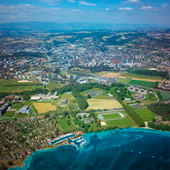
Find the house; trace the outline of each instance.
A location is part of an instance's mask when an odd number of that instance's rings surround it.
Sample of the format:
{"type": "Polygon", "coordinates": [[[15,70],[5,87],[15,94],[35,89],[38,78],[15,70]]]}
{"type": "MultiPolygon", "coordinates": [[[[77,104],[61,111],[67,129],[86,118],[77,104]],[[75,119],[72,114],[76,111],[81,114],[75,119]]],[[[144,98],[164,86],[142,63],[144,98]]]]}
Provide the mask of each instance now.
{"type": "Polygon", "coordinates": [[[93,121],[93,119],[88,119],[87,117],[84,121],[84,123],[91,123],[89,122],[93,121]]]}
{"type": "Polygon", "coordinates": [[[4,104],[0,109],[0,115],[3,115],[5,113],[9,106],[11,106],[11,103],[8,102],[4,104]]]}
{"type": "Polygon", "coordinates": [[[39,96],[32,96],[30,100],[41,100],[41,97],[39,96]]]}
{"type": "Polygon", "coordinates": [[[62,104],[66,104],[68,100],[66,99],[62,99],[61,102],[62,104]]]}
{"type": "Polygon", "coordinates": [[[30,110],[29,106],[24,106],[17,112],[20,113],[29,113],[31,109],[30,110]]]}
{"type": "Polygon", "coordinates": [[[147,94],[148,92],[148,90],[140,89],[136,87],[130,86],[129,89],[131,92],[137,92],[143,94],[147,94]]]}
{"type": "Polygon", "coordinates": [[[78,117],[80,115],[83,119],[83,117],[85,114],[87,118],[89,115],[89,113],[78,113],[78,117]]]}
{"type": "Polygon", "coordinates": [[[123,100],[127,101],[131,101],[131,99],[130,98],[126,98],[123,100]]]}

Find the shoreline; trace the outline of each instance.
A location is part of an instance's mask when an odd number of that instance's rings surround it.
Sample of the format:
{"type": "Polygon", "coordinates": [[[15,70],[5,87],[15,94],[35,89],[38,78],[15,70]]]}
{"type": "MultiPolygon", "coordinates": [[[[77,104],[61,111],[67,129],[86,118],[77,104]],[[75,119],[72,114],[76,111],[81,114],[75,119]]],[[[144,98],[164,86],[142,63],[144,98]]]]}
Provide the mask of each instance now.
{"type": "MultiPolygon", "coordinates": [[[[170,133],[169,131],[166,131],[158,130],[148,127],[129,127],[125,128],[118,128],[113,130],[109,130],[100,132],[96,132],[84,133],[82,136],[83,140],[84,138],[83,136],[87,134],[91,134],[95,133],[93,134],[100,133],[109,131],[120,130],[126,130],[124,131],[128,130],[135,131],[137,129],[141,131],[148,130],[150,130],[150,133],[163,133],[167,134],[165,133],[170,133]]],[[[72,146],[77,148],[78,149],[77,145],[75,145],[72,141],[69,145],[69,143],[65,144],[62,144],[53,148],[49,148],[41,149],[35,151],[25,159],[22,161],[18,161],[18,164],[22,164],[24,166],[13,165],[15,166],[10,166],[9,169],[13,168],[22,167],[20,168],[25,168],[25,162],[24,164],[25,160],[26,160],[31,156],[37,152],[44,152],[49,150],[59,148],[57,147],[68,146],[72,146]]],[[[87,140],[84,141],[82,145],[83,145],[87,143],[87,140]]],[[[81,148],[84,148],[81,145],[80,143],[81,148]]]]}

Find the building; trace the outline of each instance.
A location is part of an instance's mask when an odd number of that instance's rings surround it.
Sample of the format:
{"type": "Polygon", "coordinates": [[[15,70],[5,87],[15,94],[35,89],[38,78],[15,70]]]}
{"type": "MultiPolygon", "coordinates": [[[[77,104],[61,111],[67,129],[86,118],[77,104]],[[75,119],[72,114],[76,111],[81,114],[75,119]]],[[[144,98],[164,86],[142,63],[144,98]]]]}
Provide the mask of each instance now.
{"type": "Polygon", "coordinates": [[[30,100],[41,100],[41,97],[39,96],[32,96],[30,100]]]}
{"type": "Polygon", "coordinates": [[[66,104],[68,100],[66,99],[62,99],[61,102],[62,104],[66,104]]]}
{"type": "Polygon", "coordinates": [[[130,86],[129,89],[131,91],[143,94],[147,94],[148,92],[148,90],[140,89],[136,87],[130,86]]]}
{"type": "Polygon", "coordinates": [[[11,106],[11,103],[8,102],[4,104],[0,109],[0,115],[3,115],[5,113],[9,106],[11,106]]]}
{"type": "Polygon", "coordinates": [[[131,101],[131,99],[130,98],[126,98],[123,100],[127,101],[131,101]]]}
{"type": "Polygon", "coordinates": [[[17,112],[20,113],[29,113],[31,109],[30,110],[29,106],[24,106],[17,112]]]}

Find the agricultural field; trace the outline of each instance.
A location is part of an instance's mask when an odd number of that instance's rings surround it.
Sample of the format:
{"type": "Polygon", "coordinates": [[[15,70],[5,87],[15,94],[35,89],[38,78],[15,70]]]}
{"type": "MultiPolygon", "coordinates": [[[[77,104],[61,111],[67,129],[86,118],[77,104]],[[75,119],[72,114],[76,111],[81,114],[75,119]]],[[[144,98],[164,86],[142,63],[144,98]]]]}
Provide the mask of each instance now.
{"type": "Polygon", "coordinates": [[[104,72],[99,72],[94,74],[102,77],[110,78],[114,78],[116,77],[121,73],[119,72],[114,72],[106,71],[102,71],[104,72]]]}
{"type": "Polygon", "coordinates": [[[56,106],[55,106],[50,103],[34,103],[34,106],[37,111],[39,114],[47,112],[56,110],[56,106]]]}
{"type": "Polygon", "coordinates": [[[90,97],[93,99],[102,99],[105,100],[103,99],[110,100],[111,100],[109,96],[105,95],[97,95],[90,97]]]}
{"type": "Polygon", "coordinates": [[[124,73],[119,77],[122,78],[131,78],[135,80],[135,79],[138,80],[148,81],[155,82],[157,81],[162,82],[163,80],[161,77],[157,76],[148,76],[139,74],[131,73],[124,73]]]}
{"type": "Polygon", "coordinates": [[[44,86],[42,85],[34,85],[40,83],[38,82],[33,82],[27,83],[29,82],[23,83],[18,83],[18,80],[12,79],[8,80],[0,80],[0,92],[9,92],[14,91],[12,92],[16,91],[20,92],[19,91],[27,90],[31,90],[37,88],[43,88],[44,90],[44,86]],[[36,84],[33,84],[34,83],[36,84]]]}
{"type": "Polygon", "coordinates": [[[170,99],[170,93],[160,92],[161,95],[164,101],[165,100],[170,99]]]}
{"type": "Polygon", "coordinates": [[[80,92],[81,95],[86,96],[87,93],[95,91],[103,91],[101,92],[105,95],[109,93],[107,92],[109,91],[97,88],[93,88],[93,89],[86,90],[82,92],[80,92]]]}
{"type": "Polygon", "coordinates": [[[122,116],[118,113],[114,113],[112,114],[102,114],[102,116],[105,120],[108,119],[115,119],[122,118],[122,116]]]}
{"type": "Polygon", "coordinates": [[[147,87],[152,88],[154,84],[154,82],[145,81],[137,80],[132,80],[128,83],[131,84],[139,86],[147,87]]]}
{"type": "Polygon", "coordinates": [[[95,109],[93,110],[102,109],[107,109],[118,108],[122,108],[121,104],[117,101],[115,100],[109,100],[95,99],[88,99],[87,101],[89,105],[90,106],[86,109],[89,110],[95,109]]]}
{"type": "Polygon", "coordinates": [[[74,131],[76,128],[77,127],[73,124],[71,119],[61,119],[59,122],[59,124],[63,131],[68,131],[69,130],[74,131]],[[69,123],[70,121],[70,125],[68,125],[68,120],[70,120],[69,123]]]}
{"type": "Polygon", "coordinates": [[[107,120],[106,123],[108,126],[116,126],[120,128],[131,127],[137,127],[136,123],[128,116],[128,113],[127,115],[124,111],[123,113],[126,117],[121,119],[113,120],[107,120]]]}
{"type": "Polygon", "coordinates": [[[137,108],[139,109],[134,109],[134,110],[143,120],[144,121],[152,121],[155,116],[157,116],[157,114],[151,111],[147,108],[137,108]]]}
{"type": "Polygon", "coordinates": [[[50,83],[46,85],[48,86],[46,87],[50,90],[53,90],[55,88],[60,88],[64,86],[64,84],[60,83],[50,83]]]}

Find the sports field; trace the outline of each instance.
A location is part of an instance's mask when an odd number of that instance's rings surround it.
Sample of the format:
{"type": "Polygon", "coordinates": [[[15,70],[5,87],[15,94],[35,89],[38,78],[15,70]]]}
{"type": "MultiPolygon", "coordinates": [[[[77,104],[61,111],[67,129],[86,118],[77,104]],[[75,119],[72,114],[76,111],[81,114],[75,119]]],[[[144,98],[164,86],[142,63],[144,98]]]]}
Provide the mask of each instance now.
{"type": "Polygon", "coordinates": [[[110,100],[111,100],[109,96],[105,95],[97,95],[90,97],[93,99],[102,99],[105,100],[103,99],[110,100]]]}
{"type": "Polygon", "coordinates": [[[114,120],[107,120],[106,123],[108,126],[116,126],[121,128],[128,127],[137,127],[137,125],[131,120],[127,114],[126,113],[126,118],[114,120]]]}
{"type": "Polygon", "coordinates": [[[102,115],[105,120],[108,119],[115,119],[122,118],[122,117],[119,113],[115,113],[113,114],[104,114],[102,115]]]}
{"type": "Polygon", "coordinates": [[[152,121],[155,116],[157,116],[157,114],[146,108],[137,108],[139,109],[134,109],[134,110],[143,120],[144,121],[152,121]]]}
{"type": "Polygon", "coordinates": [[[121,104],[117,101],[115,100],[109,100],[95,99],[88,99],[87,101],[89,105],[89,108],[88,106],[87,110],[96,109],[94,110],[101,109],[107,109],[118,108],[122,108],[121,104]]]}
{"type": "Polygon", "coordinates": [[[3,115],[3,116],[12,117],[14,116],[15,111],[6,111],[3,115]]]}
{"type": "Polygon", "coordinates": [[[59,124],[63,131],[69,131],[67,130],[71,131],[74,131],[76,128],[77,127],[73,124],[71,119],[61,119],[59,122],[59,124]],[[70,125],[68,125],[68,120],[70,120],[69,123],[70,121],[70,125]]]}
{"type": "Polygon", "coordinates": [[[81,95],[86,96],[87,93],[95,91],[102,91],[102,93],[106,95],[108,92],[109,91],[98,88],[95,88],[91,89],[80,92],[81,95]]]}
{"type": "Polygon", "coordinates": [[[34,106],[37,111],[39,114],[44,113],[50,111],[56,110],[56,106],[52,105],[50,104],[52,103],[34,103],[34,106]]]}

